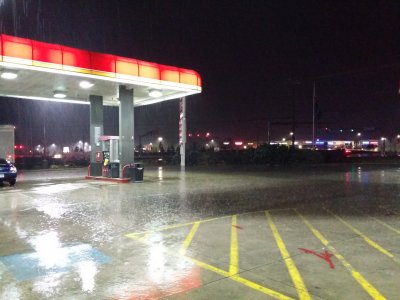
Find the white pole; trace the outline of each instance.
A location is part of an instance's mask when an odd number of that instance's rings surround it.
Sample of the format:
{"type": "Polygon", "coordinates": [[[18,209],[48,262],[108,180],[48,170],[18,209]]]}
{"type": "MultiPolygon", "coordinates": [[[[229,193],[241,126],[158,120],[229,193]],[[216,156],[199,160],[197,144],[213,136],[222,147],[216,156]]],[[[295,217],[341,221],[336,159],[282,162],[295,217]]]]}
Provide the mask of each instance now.
{"type": "Polygon", "coordinates": [[[186,128],[186,98],[184,97],[180,99],[180,117],[179,123],[180,146],[180,150],[181,162],[180,164],[183,169],[185,166],[185,151],[187,131],[186,128]]]}
{"type": "Polygon", "coordinates": [[[313,98],[312,96],[313,110],[312,131],[312,140],[313,148],[315,151],[315,91],[316,87],[315,86],[315,81],[314,79],[313,90],[313,98]]]}

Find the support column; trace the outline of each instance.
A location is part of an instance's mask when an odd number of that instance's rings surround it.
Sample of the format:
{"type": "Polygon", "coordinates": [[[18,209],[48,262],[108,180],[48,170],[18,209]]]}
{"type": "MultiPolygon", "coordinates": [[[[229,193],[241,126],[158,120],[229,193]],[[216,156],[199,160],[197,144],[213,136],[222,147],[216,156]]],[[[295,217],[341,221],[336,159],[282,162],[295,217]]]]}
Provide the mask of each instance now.
{"type": "Polygon", "coordinates": [[[102,162],[96,162],[96,152],[102,151],[100,142],[99,137],[103,135],[103,96],[91,95],[89,96],[90,106],[90,143],[91,147],[90,160],[90,176],[102,176],[102,162]]]}
{"type": "Polygon", "coordinates": [[[181,167],[184,168],[185,166],[185,160],[186,140],[187,135],[186,124],[186,98],[184,97],[180,99],[179,108],[180,106],[180,110],[179,131],[179,138],[181,162],[181,167]]]}
{"type": "Polygon", "coordinates": [[[119,86],[119,99],[120,103],[119,108],[119,150],[120,172],[120,177],[122,177],[122,169],[125,165],[134,163],[134,96],[133,98],[134,93],[133,89],[128,90],[125,86],[119,86]]]}

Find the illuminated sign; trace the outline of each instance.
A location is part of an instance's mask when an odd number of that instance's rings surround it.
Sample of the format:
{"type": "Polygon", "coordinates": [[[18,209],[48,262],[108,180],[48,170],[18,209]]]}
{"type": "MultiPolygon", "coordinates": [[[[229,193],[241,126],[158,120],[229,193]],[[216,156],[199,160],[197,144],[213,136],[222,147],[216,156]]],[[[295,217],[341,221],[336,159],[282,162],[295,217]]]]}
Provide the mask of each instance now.
{"type": "Polygon", "coordinates": [[[163,65],[144,61],[107,54],[88,51],[56,44],[46,43],[23,38],[0,34],[0,62],[43,68],[48,71],[59,71],[81,73],[118,79],[135,80],[141,79],[150,82],[158,81],[178,84],[201,91],[201,79],[198,73],[192,70],[163,65]]]}

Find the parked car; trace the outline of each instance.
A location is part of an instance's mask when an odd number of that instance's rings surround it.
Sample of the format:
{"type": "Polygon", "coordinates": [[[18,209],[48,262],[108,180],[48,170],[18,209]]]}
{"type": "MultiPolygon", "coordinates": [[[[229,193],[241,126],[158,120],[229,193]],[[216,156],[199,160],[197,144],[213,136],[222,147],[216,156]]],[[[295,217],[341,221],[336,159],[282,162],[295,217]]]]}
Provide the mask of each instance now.
{"type": "Polygon", "coordinates": [[[11,185],[9,186],[14,186],[16,182],[17,174],[17,169],[13,164],[6,160],[7,159],[0,158],[0,183],[2,183],[5,181],[6,181],[11,185]]]}

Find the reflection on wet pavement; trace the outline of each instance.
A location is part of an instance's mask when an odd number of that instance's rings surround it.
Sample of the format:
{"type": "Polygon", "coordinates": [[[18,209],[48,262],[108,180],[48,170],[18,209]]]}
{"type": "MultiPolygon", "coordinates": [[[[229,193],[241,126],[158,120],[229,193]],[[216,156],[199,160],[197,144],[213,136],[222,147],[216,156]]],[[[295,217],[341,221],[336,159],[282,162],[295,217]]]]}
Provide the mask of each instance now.
{"type": "Polygon", "coordinates": [[[60,171],[46,172],[42,181],[40,172],[25,172],[24,179],[14,189],[7,186],[0,187],[0,299],[41,299],[45,298],[88,299],[158,299],[162,298],[191,299],[267,299],[271,298],[282,299],[365,299],[372,295],[393,299],[400,294],[400,289],[393,279],[400,276],[400,193],[399,182],[400,170],[397,166],[339,165],[288,168],[268,167],[240,168],[220,167],[210,170],[200,168],[184,171],[168,167],[146,168],[144,182],[139,184],[121,184],[82,180],[86,170],[60,171]],[[317,255],[328,251],[332,257],[333,269],[317,255]]]}
{"type": "Polygon", "coordinates": [[[85,286],[94,279],[87,276],[94,276],[97,272],[95,263],[109,263],[112,259],[97,250],[86,244],[82,244],[70,246],[62,247],[57,238],[51,232],[32,241],[36,251],[31,253],[24,253],[5,256],[0,257],[0,261],[10,270],[18,281],[22,281],[39,277],[51,275],[56,273],[67,272],[74,268],[78,269],[85,286]]]}

